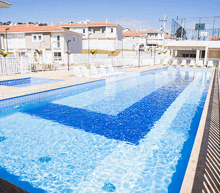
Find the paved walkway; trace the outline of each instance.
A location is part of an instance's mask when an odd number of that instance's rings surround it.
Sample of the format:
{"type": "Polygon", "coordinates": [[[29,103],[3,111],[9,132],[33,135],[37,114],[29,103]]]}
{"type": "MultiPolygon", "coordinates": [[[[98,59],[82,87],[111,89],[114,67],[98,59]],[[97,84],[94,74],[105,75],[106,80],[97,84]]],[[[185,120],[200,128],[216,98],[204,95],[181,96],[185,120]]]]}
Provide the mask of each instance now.
{"type": "Polygon", "coordinates": [[[209,104],[208,113],[201,147],[197,166],[196,171],[192,193],[219,193],[220,191],[220,137],[219,114],[219,100],[218,77],[216,69],[215,76],[211,96],[209,104]]]}

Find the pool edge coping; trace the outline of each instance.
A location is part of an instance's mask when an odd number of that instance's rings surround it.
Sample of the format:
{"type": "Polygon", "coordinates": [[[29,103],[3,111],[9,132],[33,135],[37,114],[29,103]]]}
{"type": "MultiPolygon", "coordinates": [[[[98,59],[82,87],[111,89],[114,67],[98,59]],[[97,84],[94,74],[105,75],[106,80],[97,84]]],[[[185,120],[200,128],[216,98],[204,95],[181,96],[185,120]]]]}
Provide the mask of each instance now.
{"type": "Polygon", "coordinates": [[[212,90],[213,85],[214,81],[215,71],[217,69],[214,69],[212,76],[211,82],[209,88],[205,103],[204,107],[200,121],[198,129],[191,153],[187,167],[182,184],[181,188],[180,193],[191,193],[192,191],[193,186],[196,172],[197,164],[198,164],[199,156],[201,149],[202,142],[207,118],[209,106],[212,90]]]}

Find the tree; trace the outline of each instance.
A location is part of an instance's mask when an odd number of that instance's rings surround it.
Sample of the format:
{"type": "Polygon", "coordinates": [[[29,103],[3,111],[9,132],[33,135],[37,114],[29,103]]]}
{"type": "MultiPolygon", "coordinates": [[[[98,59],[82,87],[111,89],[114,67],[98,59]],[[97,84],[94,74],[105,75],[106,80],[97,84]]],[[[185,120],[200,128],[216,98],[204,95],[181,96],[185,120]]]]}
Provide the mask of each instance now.
{"type": "Polygon", "coordinates": [[[182,38],[181,37],[184,39],[185,34],[186,36],[186,31],[182,26],[180,27],[176,30],[175,36],[178,38],[182,38]]]}
{"type": "Polygon", "coordinates": [[[71,50],[68,50],[70,51],[66,52],[69,56],[71,54],[71,50]]]}
{"type": "Polygon", "coordinates": [[[92,66],[93,64],[93,55],[98,51],[94,50],[91,50],[89,51],[92,55],[92,66]]]}
{"type": "Polygon", "coordinates": [[[39,55],[40,56],[42,52],[42,50],[35,49],[37,50],[35,50],[39,55]]]}
{"type": "Polygon", "coordinates": [[[5,52],[2,50],[0,50],[0,55],[4,56],[2,57],[6,57],[10,54],[13,54],[13,52],[5,52]]]}
{"type": "Polygon", "coordinates": [[[93,55],[98,51],[95,50],[90,50],[89,52],[93,55]]]}

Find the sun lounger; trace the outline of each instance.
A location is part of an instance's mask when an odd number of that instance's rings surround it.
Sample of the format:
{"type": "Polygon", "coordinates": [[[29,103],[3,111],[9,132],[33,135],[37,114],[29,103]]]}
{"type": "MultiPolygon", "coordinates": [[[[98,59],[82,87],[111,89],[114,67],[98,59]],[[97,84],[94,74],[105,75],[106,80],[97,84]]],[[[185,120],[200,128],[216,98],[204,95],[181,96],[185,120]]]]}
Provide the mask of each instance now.
{"type": "Polygon", "coordinates": [[[90,74],[88,70],[85,66],[82,66],[81,69],[82,69],[82,73],[84,77],[92,77],[93,74],[90,74]]]}
{"type": "Polygon", "coordinates": [[[97,77],[102,78],[100,77],[105,77],[103,76],[105,75],[100,72],[98,72],[97,68],[93,65],[90,67],[92,71],[92,75],[93,74],[97,77]]]}
{"type": "Polygon", "coordinates": [[[167,67],[169,60],[168,59],[164,59],[162,63],[162,65],[166,65],[167,67]]]}
{"type": "Polygon", "coordinates": [[[203,60],[199,60],[197,66],[198,67],[203,67],[203,60]]]}
{"type": "Polygon", "coordinates": [[[105,76],[112,76],[113,75],[110,71],[106,71],[105,66],[104,65],[100,65],[100,67],[101,73],[105,76]]]}
{"type": "Polygon", "coordinates": [[[79,77],[83,77],[82,71],[81,70],[78,66],[74,66],[74,70],[75,76],[79,77]]]}
{"type": "Polygon", "coordinates": [[[176,59],[174,59],[172,63],[172,66],[177,66],[178,64],[178,60],[176,59]]]}
{"type": "Polygon", "coordinates": [[[190,67],[194,67],[195,65],[195,60],[191,60],[189,66],[190,67]]]}
{"type": "Polygon", "coordinates": [[[115,71],[112,65],[107,66],[109,67],[109,71],[115,74],[116,75],[121,75],[126,73],[123,72],[115,71]]]}
{"type": "Polygon", "coordinates": [[[208,67],[213,67],[213,61],[209,60],[207,66],[208,67]]]}
{"type": "Polygon", "coordinates": [[[182,60],[181,64],[179,65],[182,66],[186,66],[186,60],[182,60]]]}

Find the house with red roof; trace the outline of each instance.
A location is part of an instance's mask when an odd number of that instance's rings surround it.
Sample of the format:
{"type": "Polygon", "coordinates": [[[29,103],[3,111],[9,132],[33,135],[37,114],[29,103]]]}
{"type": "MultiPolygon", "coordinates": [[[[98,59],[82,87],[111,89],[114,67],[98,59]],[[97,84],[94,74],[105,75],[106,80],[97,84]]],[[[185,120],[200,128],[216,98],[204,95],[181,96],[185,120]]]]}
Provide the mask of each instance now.
{"type": "Polygon", "coordinates": [[[89,22],[88,20],[84,22],[72,23],[73,22],[68,23],[64,23],[56,25],[57,26],[68,30],[73,31],[84,34],[83,38],[82,39],[82,47],[83,49],[92,50],[96,49],[105,50],[110,50],[121,49],[122,43],[122,32],[124,28],[118,24],[106,22],[89,22]]]}
{"type": "Polygon", "coordinates": [[[10,8],[11,4],[12,3],[10,3],[3,1],[0,0],[0,8],[10,8]]]}
{"type": "Polygon", "coordinates": [[[56,58],[62,62],[63,58],[67,57],[66,51],[70,51],[73,53],[81,53],[82,47],[82,40],[83,34],[72,31],[56,26],[40,26],[33,24],[11,24],[9,25],[4,25],[0,26],[0,31],[1,35],[0,40],[0,49],[6,50],[13,52],[15,56],[22,55],[20,56],[36,57],[38,53],[34,50],[42,50],[42,56],[48,58],[56,58]]]}
{"type": "Polygon", "coordinates": [[[165,38],[171,38],[165,33],[163,33],[163,31],[153,30],[128,30],[123,32],[123,45],[124,49],[136,49],[139,45],[143,44],[145,48],[148,47],[153,46],[158,47],[158,45],[162,45],[165,38]],[[164,35],[165,34],[165,37],[164,35]]]}

